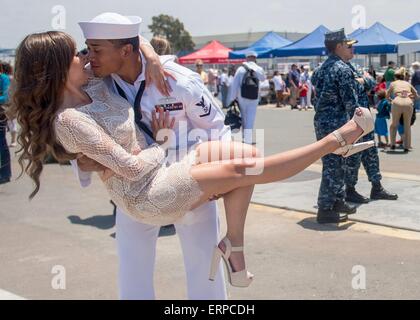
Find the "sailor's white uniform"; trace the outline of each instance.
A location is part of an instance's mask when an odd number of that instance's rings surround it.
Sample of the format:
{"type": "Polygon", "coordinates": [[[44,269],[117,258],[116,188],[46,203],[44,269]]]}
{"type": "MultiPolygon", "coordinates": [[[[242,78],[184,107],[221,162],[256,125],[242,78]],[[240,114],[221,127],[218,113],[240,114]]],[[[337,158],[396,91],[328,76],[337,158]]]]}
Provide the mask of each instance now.
{"type": "MultiPolygon", "coordinates": [[[[232,103],[236,99],[238,101],[241,113],[242,120],[243,138],[245,143],[251,144],[253,141],[253,137],[252,130],[254,125],[259,98],[254,100],[249,99],[241,97],[241,86],[243,78],[247,70],[241,65],[237,70],[234,77],[233,81],[229,88],[228,105],[232,103]]],[[[254,62],[244,62],[248,68],[254,70],[256,75],[261,82],[265,80],[264,70],[254,62]]]]}
{"type": "MultiPolygon", "coordinates": [[[[171,58],[167,56],[160,58],[164,68],[174,76],[176,80],[168,78],[172,91],[169,98],[162,95],[153,84],[147,84],[141,100],[142,120],[150,129],[151,125],[152,113],[157,105],[163,106],[170,111],[170,116],[175,118],[176,141],[171,147],[184,149],[194,144],[198,139],[205,140],[230,139],[230,128],[224,125],[224,115],[217,103],[207,89],[198,74],[173,62],[171,58]]],[[[212,252],[219,239],[219,225],[217,205],[214,200],[186,214],[175,226],[182,247],[187,281],[187,293],[189,299],[227,299],[223,269],[221,264],[214,282],[207,280],[212,252]]],[[[119,260],[119,281],[120,299],[154,299],[154,270],[156,243],[160,228],[156,226],[144,224],[131,218],[121,210],[117,208],[116,227],[116,236],[119,260]]],[[[111,91],[118,94],[115,83],[119,85],[124,92],[128,101],[133,105],[135,97],[145,76],[146,60],[142,57],[143,66],[142,72],[133,85],[125,82],[118,76],[114,74],[103,79],[111,91]]],[[[118,37],[122,38],[121,33],[134,32],[127,29],[128,21],[111,13],[111,19],[117,29],[118,37]],[[118,29],[119,19],[123,25],[124,31],[118,29]]],[[[100,31],[95,24],[88,23],[81,27],[86,36],[93,29],[95,36],[100,37],[100,31]]],[[[76,169],[82,187],[90,184],[90,174],[76,169]]],[[[97,19],[99,24],[104,23],[102,19],[97,19]]],[[[133,22],[137,20],[130,17],[133,22]]]]}

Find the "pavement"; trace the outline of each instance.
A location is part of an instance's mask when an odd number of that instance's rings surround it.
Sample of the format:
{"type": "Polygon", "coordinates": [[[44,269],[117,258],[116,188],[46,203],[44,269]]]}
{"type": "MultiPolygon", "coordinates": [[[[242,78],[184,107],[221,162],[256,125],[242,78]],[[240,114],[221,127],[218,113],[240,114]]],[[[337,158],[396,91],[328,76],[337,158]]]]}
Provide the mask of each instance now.
{"type": "MultiPolygon", "coordinates": [[[[420,299],[420,293],[420,234],[417,230],[418,182],[419,155],[417,149],[412,153],[392,158],[387,154],[381,154],[381,165],[384,175],[384,186],[399,193],[401,199],[393,203],[380,201],[364,205],[355,216],[357,220],[338,225],[318,225],[313,214],[319,182],[319,164],[315,164],[299,175],[280,184],[273,184],[264,192],[264,186],[257,186],[253,201],[265,204],[251,204],[246,225],[246,257],[249,270],[255,274],[255,281],[246,289],[228,287],[229,299],[420,299]],[[393,170],[399,163],[401,172],[393,170]],[[398,204],[402,211],[394,212],[398,204]]],[[[45,166],[40,193],[31,201],[27,200],[33,186],[29,178],[25,176],[8,184],[0,185],[0,299],[118,299],[117,273],[118,265],[115,244],[115,223],[109,198],[99,179],[94,179],[93,185],[86,189],[80,189],[70,167],[51,164],[45,166]],[[65,281],[57,281],[57,276],[64,276],[65,281]]],[[[265,150],[267,154],[299,146],[313,141],[312,112],[276,110],[266,106],[258,111],[257,125],[266,129],[265,150]]],[[[163,233],[158,240],[154,281],[157,299],[187,299],[185,273],[178,237],[163,233]]],[[[359,188],[363,193],[368,194],[366,178],[361,174],[359,188]]],[[[220,200],[222,233],[226,228],[222,201],[220,200]]],[[[13,173],[16,178],[20,170],[13,156],[13,173]]],[[[414,147],[419,132],[417,127],[413,135],[414,147]]]]}
{"type": "MultiPolygon", "coordinates": [[[[405,179],[391,178],[385,177],[382,182],[385,187],[399,195],[398,201],[372,201],[367,204],[358,205],[357,213],[349,216],[350,220],[365,222],[397,228],[417,231],[420,232],[420,180],[414,179],[419,177],[413,176],[413,180],[405,179]]],[[[255,203],[286,209],[295,210],[316,214],[317,210],[317,201],[318,191],[321,180],[321,166],[314,165],[307,170],[291,179],[281,182],[264,185],[256,186],[252,200],[255,203]]],[[[362,170],[359,175],[358,191],[368,197],[370,194],[371,185],[368,181],[365,174],[362,170]]]]}
{"type": "MultiPolygon", "coordinates": [[[[350,216],[351,220],[371,223],[416,231],[420,231],[420,152],[415,148],[412,153],[404,154],[398,151],[392,153],[388,153],[381,149],[379,153],[381,170],[383,177],[382,183],[385,188],[399,195],[398,201],[375,201],[359,206],[357,214],[350,216]]],[[[282,151],[313,142],[314,135],[312,122],[314,111],[303,111],[279,109],[272,105],[260,106],[259,115],[256,124],[256,128],[264,129],[265,144],[264,153],[269,156],[275,152],[282,151]],[[290,124],[286,126],[276,125],[276,119],[282,124],[290,124]],[[277,141],[281,141],[285,145],[279,145],[277,141]]],[[[321,180],[322,165],[319,161],[303,172],[285,181],[264,185],[256,186],[252,200],[255,203],[281,208],[301,211],[316,214],[318,192],[321,180]]],[[[359,172],[359,181],[356,189],[362,194],[369,197],[371,185],[362,166],[359,172]]],[[[420,138],[419,126],[417,122],[412,128],[414,148],[416,145],[416,139],[420,138]]]]}

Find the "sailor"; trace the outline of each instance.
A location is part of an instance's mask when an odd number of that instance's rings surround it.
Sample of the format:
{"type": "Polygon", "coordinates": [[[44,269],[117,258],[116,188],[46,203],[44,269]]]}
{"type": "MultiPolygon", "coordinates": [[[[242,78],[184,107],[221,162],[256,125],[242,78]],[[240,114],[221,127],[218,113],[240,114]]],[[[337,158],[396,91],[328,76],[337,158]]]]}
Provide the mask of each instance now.
{"type": "MultiPolygon", "coordinates": [[[[346,163],[345,183],[346,187],[346,201],[363,204],[369,202],[369,200],[398,200],[398,195],[388,191],[381,185],[382,176],[380,170],[380,163],[377,146],[375,146],[347,158],[346,163]],[[372,185],[370,199],[357,192],[355,187],[357,186],[359,170],[362,163],[365,170],[369,181],[372,185]]],[[[369,92],[376,84],[374,79],[368,74],[365,75],[360,72],[349,62],[348,64],[355,74],[356,82],[355,82],[359,105],[362,107],[369,108],[369,100],[367,92],[369,92]]],[[[361,138],[360,142],[364,142],[374,140],[374,131],[361,138]]],[[[353,117],[356,108],[349,113],[349,117],[353,117]]]]}
{"type": "Polygon", "coordinates": [[[257,53],[253,51],[246,52],[246,61],[237,70],[229,90],[228,98],[227,100],[229,105],[236,99],[238,102],[241,113],[243,133],[243,142],[249,144],[255,143],[253,140],[253,130],[258,103],[260,98],[259,91],[259,83],[265,81],[265,74],[263,68],[257,65],[257,53]]]}
{"type": "MultiPolygon", "coordinates": [[[[356,82],[354,73],[347,63],[353,56],[353,52],[352,45],[358,41],[347,39],[343,29],[339,29],[341,30],[325,33],[325,45],[329,53],[328,59],[318,68],[314,72],[312,78],[312,82],[315,89],[316,98],[314,124],[317,140],[321,139],[347,122],[349,118],[348,114],[352,111],[359,105],[356,89],[356,82]]],[[[348,220],[347,214],[351,214],[356,212],[356,207],[348,204],[345,200],[344,178],[345,170],[345,160],[341,155],[330,154],[322,158],[322,162],[323,166],[321,183],[318,196],[318,206],[317,221],[320,223],[338,223],[348,220]]]]}
{"type": "MultiPolygon", "coordinates": [[[[169,96],[163,95],[153,83],[145,83],[145,72],[148,63],[139,47],[139,28],[142,18],[122,16],[116,13],[103,13],[90,21],[79,23],[85,37],[89,52],[89,61],[95,76],[102,78],[111,92],[119,95],[133,106],[137,125],[147,135],[149,143],[154,141],[151,135],[152,113],[159,107],[164,109],[174,121],[175,138],[172,142],[170,149],[185,149],[200,140],[230,139],[230,128],[224,125],[224,115],[218,104],[209,92],[198,74],[173,62],[173,57],[167,56],[160,57],[164,70],[174,78],[168,77],[168,81],[172,90],[169,96]]],[[[215,201],[211,201],[184,216],[175,226],[183,250],[188,289],[188,299],[226,299],[226,290],[221,265],[215,282],[208,281],[208,267],[211,257],[210,253],[219,239],[219,224],[217,207],[215,201]]],[[[125,299],[154,299],[153,279],[155,258],[156,242],[160,227],[133,220],[118,207],[116,221],[116,235],[119,259],[120,298],[125,299]]],[[[80,180],[89,181],[89,173],[84,173],[79,169],[80,180]]],[[[176,160],[176,153],[168,153],[172,155],[170,162],[176,160]]]]}

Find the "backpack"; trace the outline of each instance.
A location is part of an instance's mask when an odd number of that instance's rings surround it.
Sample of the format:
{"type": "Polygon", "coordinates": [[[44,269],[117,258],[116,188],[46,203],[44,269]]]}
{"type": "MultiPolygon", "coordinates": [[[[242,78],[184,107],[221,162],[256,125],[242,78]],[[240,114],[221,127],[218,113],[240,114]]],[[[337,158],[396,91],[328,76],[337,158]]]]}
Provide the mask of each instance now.
{"type": "Polygon", "coordinates": [[[243,67],[245,68],[246,72],[243,77],[241,85],[241,97],[249,99],[254,100],[258,99],[259,89],[259,80],[255,73],[255,71],[249,68],[244,64],[243,67]]]}
{"type": "Polygon", "coordinates": [[[226,114],[224,124],[230,127],[232,131],[236,129],[240,129],[242,124],[242,119],[240,114],[240,110],[236,100],[231,103],[231,104],[228,109],[226,114]]]}

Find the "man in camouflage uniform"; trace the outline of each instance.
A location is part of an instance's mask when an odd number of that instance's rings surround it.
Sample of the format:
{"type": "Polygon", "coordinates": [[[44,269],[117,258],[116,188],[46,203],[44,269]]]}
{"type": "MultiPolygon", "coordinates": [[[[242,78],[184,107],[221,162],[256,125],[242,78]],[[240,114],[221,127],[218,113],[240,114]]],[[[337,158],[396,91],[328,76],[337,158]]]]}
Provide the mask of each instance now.
{"type": "MultiPolygon", "coordinates": [[[[319,140],[345,124],[349,119],[349,114],[353,112],[358,105],[356,89],[356,81],[354,73],[347,63],[353,56],[352,44],[358,41],[347,39],[343,29],[338,31],[325,33],[325,45],[330,55],[326,61],[319,68],[315,70],[312,79],[316,96],[314,125],[317,139],[319,140]]],[[[345,158],[339,155],[330,154],[322,158],[323,167],[321,183],[318,198],[318,206],[317,221],[320,223],[335,223],[342,222],[347,220],[347,214],[356,213],[356,207],[348,204],[345,200],[344,178],[345,170],[345,158]]]]}
{"type": "MultiPolygon", "coordinates": [[[[380,171],[378,151],[376,147],[372,147],[361,152],[353,155],[346,159],[346,165],[345,179],[346,191],[346,200],[355,203],[368,203],[369,199],[358,193],[355,188],[358,180],[358,173],[362,162],[369,180],[372,184],[370,199],[380,200],[378,199],[391,200],[397,200],[398,196],[385,190],[382,186],[380,182],[382,178],[380,171]]],[[[369,101],[367,93],[376,85],[374,79],[367,75],[364,76],[358,72],[351,63],[347,63],[352,70],[356,79],[356,89],[359,105],[362,107],[369,108],[369,101]]],[[[374,131],[361,138],[360,142],[374,140],[374,131]]],[[[349,117],[353,117],[355,111],[355,107],[349,114],[349,117]]]]}

